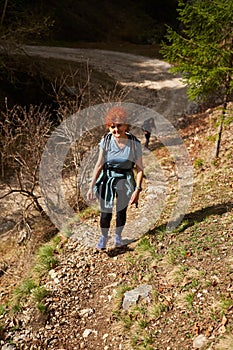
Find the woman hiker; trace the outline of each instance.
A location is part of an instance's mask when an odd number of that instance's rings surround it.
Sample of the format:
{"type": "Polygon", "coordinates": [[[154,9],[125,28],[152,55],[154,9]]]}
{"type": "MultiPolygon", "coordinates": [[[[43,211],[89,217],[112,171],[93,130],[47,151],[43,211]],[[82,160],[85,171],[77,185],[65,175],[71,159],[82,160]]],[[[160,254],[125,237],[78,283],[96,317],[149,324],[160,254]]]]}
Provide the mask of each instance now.
{"type": "Polygon", "coordinates": [[[108,238],[108,234],[112,217],[113,208],[114,202],[116,207],[116,224],[115,247],[119,247],[123,245],[122,236],[122,232],[126,222],[126,214],[128,205],[137,204],[139,199],[143,177],[142,150],[140,141],[133,135],[128,132],[129,126],[127,122],[128,115],[125,108],[116,106],[111,108],[106,115],[104,121],[106,126],[109,131],[100,141],[99,156],[93,172],[92,178],[87,195],[87,200],[93,200],[96,196],[100,202],[100,223],[101,235],[96,248],[101,250],[106,248],[108,238]],[[136,171],[136,176],[134,176],[134,167],[136,171]]]}

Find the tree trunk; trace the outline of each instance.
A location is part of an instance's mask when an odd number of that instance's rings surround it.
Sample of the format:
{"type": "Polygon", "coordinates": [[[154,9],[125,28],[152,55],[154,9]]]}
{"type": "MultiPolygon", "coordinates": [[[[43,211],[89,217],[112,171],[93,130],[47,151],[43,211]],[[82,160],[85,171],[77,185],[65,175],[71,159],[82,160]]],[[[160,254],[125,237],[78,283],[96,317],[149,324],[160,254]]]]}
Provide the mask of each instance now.
{"type": "Polygon", "coordinates": [[[216,142],[215,147],[215,152],[214,157],[217,158],[218,158],[220,150],[220,147],[222,135],[224,121],[226,112],[227,102],[224,102],[223,108],[222,109],[222,113],[220,118],[220,122],[218,130],[216,142]]]}
{"type": "MultiPolygon", "coordinates": [[[[224,121],[225,119],[227,106],[230,93],[230,84],[232,79],[230,74],[228,70],[228,72],[226,77],[225,92],[224,101],[223,105],[222,112],[220,120],[216,142],[215,149],[215,158],[217,158],[219,156],[221,140],[223,128],[224,121]]],[[[229,63],[229,66],[232,70],[233,64],[233,53],[231,52],[229,63]]],[[[233,46],[233,38],[231,41],[231,50],[233,46]]]]}
{"type": "Polygon", "coordinates": [[[3,9],[1,18],[1,22],[0,23],[2,27],[2,25],[5,17],[7,5],[8,4],[8,0],[5,0],[3,9]]]}

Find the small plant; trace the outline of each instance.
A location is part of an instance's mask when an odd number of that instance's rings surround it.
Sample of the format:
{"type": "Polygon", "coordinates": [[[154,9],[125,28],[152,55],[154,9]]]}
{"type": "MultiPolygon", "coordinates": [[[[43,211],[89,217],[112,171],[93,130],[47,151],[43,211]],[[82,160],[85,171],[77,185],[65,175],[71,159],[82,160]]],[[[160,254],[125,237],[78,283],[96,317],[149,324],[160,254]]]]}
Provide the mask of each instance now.
{"type": "Polygon", "coordinates": [[[221,304],[221,313],[224,314],[225,314],[227,310],[233,306],[233,300],[229,298],[222,300],[220,306],[221,304]]]}
{"type": "Polygon", "coordinates": [[[128,254],[125,259],[127,266],[127,267],[129,270],[136,265],[136,258],[129,254],[128,254]]]}
{"type": "Polygon", "coordinates": [[[112,312],[116,315],[119,315],[119,311],[121,308],[122,304],[122,300],[125,292],[130,290],[131,288],[128,286],[124,284],[120,285],[119,285],[116,292],[115,301],[115,310],[112,312]]]}
{"type": "Polygon", "coordinates": [[[30,295],[32,290],[36,287],[36,284],[32,278],[28,278],[28,279],[23,280],[21,284],[15,289],[13,293],[12,306],[12,310],[13,312],[17,312],[21,311],[22,305],[21,307],[22,302],[26,300],[29,295],[30,295]]]}
{"type": "Polygon", "coordinates": [[[154,348],[149,345],[153,344],[153,340],[151,336],[151,335],[146,334],[146,335],[137,334],[137,335],[134,334],[131,339],[131,344],[134,350],[135,349],[139,349],[154,350],[154,348]]]}
{"type": "Polygon", "coordinates": [[[29,295],[31,292],[36,286],[36,285],[33,279],[31,278],[27,278],[29,279],[26,279],[15,289],[14,294],[15,295],[17,299],[22,299],[29,295]]]}
{"type": "Polygon", "coordinates": [[[173,249],[171,248],[169,248],[168,251],[169,262],[173,265],[175,264],[175,254],[173,249]]]}
{"type": "Polygon", "coordinates": [[[138,324],[141,329],[145,329],[147,326],[148,322],[145,320],[142,320],[138,321],[138,324]]]}
{"type": "Polygon", "coordinates": [[[92,218],[98,217],[99,215],[99,208],[91,206],[89,207],[88,207],[81,211],[77,214],[78,218],[80,218],[82,220],[86,220],[92,218]]]}
{"type": "Polygon", "coordinates": [[[186,257],[188,252],[185,245],[180,245],[180,246],[172,248],[172,246],[168,251],[171,263],[174,264],[176,258],[177,259],[182,259],[186,257]]]}
{"type": "Polygon", "coordinates": [[[167,305],[163,304],[165,303],[159,302],[155,304],[152,311],[152,315],[157,319],[163,312],[167,311],[167,305]]]}
{"type": "Polygon", "coordinates": [[[147,345],[151,345],[153,342],[153,341],[152,337],[147,335],[144,339],[143,345],[149,350],[152,350],[155,349],[151,347],[147,348],[147,345]]]}
{"type": "Polygon", "coordinates": [[[41,314],[45,314],[47,309],[47,307],[42,303],[38,303],[37,306],[37,308],[41,314]]]}
{"type": "Polygon", "coordinates": [[[192,279],[189,284],[188,282],[182,289],[182,290],[187,291],[193,288],[196,288],[199,284],[198,280],[194,279],[192,279]]]}
{"type": "Polygon", "coordinates": [[[193,307],[194,297],[194,293],[188,293],[185,298],[186,302],[187,302],[189,307],[192,308],[193,307]]]}
{"type": "Polygon", "coordinates": [[[185,229],[189,226],[189,221],[187,220],[183,220],[179,226],[176,231],[178,232],[182,232],[186,230],[185,229]]]}
{"type": "Polygon", "coordinates": [[[150,238],[148,238],[144,236],[145,237],[142,237],[138,244],[137,249],[140,252],[148,252],[153,258],[156,255],[155,248],[151,243],[149,239],[150,238]]]}
{"type": "Polygon", "coordinates": [[[161,242],[167,234],[166,227],[160,229],[155,231],[154,234],[155,234],[158,241],[161,242]]]}
{"type": "Polygon", "coordinates": [[[40,267],[45,270],[49,270],[56,266],[57,262],[57,260],[54,256],[54,247],[49,245],[43,245],[39,250],[38,255],[38,259],[40,267]]]}
{"type": "Polygon", "coordinates": [[[0,306],[0,316],[4,316],[6,312],[6,307],[7,309],[6,305],[2,304],[0,306]]]}
{"type": "Polygon", "coordinates": [[[51,241],[53,242],[50,242],[40,247],[37,254],[37,263],[35,267],[35,271],[42,275],[48,271],[56,266],[58,261],[56,256],[55,255],[57,247],[57,245],[60,240],[57,236],[56,238],[51,241]]]}
{"type": "Polygon", "coordinates": [[[202,168],[204,164],[204,160],[200,158],[196,158],[198,159],[195,159],[194,163],[194,167],[197,168],[195,169],[202,168]]]}
{"type": "Polygon", "coordinates": [[[192,279],[191,286],[194,288],[196,288],[199,284],[198,280],[194,279],[192,279]]]}
{"type": "Polygon", "coordinates": [[[48,295],[48,292],[44,286],[39,286],[35,288],[32,293],[35,300],[39,303],[48,295]]]}
{"type": "Polygon", "coordinates": [[[218,164],[218,159],[213,159],[211,163],[215,168],[218,164]]]}
{"type": "Polygon", "coordinates": [[[144,236],[145,237],[142,237],[138,244],[138,248],[143,251],[146,251],[151,249],[151,245],[149,240],[148,238],[144,236]]]}
{"type": "Polygon", "coordinates": [[[22,306],[20,302],[18,301],[15,303],[13,300],[11,309],[13,313],[17,313],[22,311],[22,306]]]}
{"type": "Polygon", "coordinates": [[[132,319],[131,315],[125,313],[121,313],[119,320],[122,322],[124,329],[125,330],[130,330],[131,326],[134,324],[135,320],[133,319],[132,319]]]}
{"type": "Polygon", "coordinates": [[[44,286],[34,286],[36,287],[32,289],[31,292],[33,300],[36,302],[36,306],[39,311],[44,314],[46,312],[47,308],[43,303],[42,301],[48,294],[49,293],[44,286]]]}
{"type": "Polygon", "coordinates": [[[147,308],[145,306],[141,306],[137,305],[133,307],[132,307],[130,311],[130,315],[132,319],[137,320],[139,324],[142,320],[142,325],[145,320],[145,318],[147,314],[147,308]]]}
{"type": "Polygon", "coordinates": [[[215,142],[217,137],[217,135],[210,135],[207,140],[211,142],[215,142]]]}

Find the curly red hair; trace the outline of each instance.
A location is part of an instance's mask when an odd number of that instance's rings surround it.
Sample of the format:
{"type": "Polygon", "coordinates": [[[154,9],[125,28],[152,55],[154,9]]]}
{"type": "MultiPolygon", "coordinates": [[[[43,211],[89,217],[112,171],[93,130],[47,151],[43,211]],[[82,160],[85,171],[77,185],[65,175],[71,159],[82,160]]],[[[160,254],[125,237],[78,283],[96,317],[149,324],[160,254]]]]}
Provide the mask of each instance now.
{"type": "Polygon", "coordinates": [[[128,125],[127,121],[128,119],[128,114],[124,107],[114,106],[116,107],[112,107],[107,113],[104,120],[106,127],[110,127],[112,124],[116,124],[115,123],[128,125]]]}

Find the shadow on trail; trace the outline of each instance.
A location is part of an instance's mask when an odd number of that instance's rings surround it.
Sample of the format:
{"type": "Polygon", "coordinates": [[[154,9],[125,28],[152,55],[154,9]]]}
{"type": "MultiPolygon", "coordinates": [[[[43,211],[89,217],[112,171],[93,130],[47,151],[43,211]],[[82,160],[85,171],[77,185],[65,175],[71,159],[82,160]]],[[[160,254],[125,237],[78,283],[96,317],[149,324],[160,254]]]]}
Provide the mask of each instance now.
{"type": "Polygon", "coordinates": [[[134,248],[127,246],[129,245],[124,245],[124,246],[108,250],[106,250],[106,254],[110,257],[115,257],[119,255],[125,254],[127,252],[134,251],[134,248]]]}
{"type": "MultiPolygon", "coordinates": [[[[194,225],[203,221],[208,217],[214,215],[222,215],[226,213],[231,211],[233,208],[233,202],[228,201],[230,202],[216,204],[211,206],[209,206],[185,215],[182,221],[178,227],[175,231],[179,232],[183,232],[188,228],[194,225]]],[[[148,233],[152,235],[157,233],[155,232],[157,231],[161,231],[166,229],[166,225],[161,225],[156,227],[148,233]]]]}

